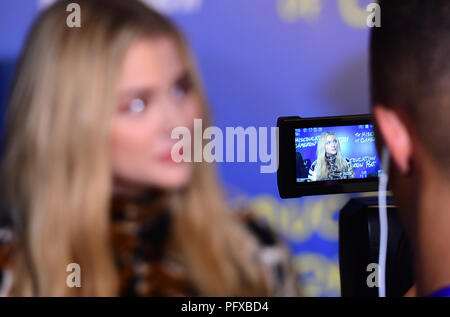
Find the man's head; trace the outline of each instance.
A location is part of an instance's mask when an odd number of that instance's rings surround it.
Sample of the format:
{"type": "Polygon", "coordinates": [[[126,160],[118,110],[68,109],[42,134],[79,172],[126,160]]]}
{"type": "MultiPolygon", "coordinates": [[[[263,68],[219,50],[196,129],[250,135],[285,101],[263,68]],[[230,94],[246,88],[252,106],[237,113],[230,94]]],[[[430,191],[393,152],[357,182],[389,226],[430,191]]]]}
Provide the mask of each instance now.
{"type": "Polygon", "coordinates": [[[407,205],[404,201],[417,184],[417,181],[424,181],[429,170],[441,171],[440,176],[450,182],[450,139],[448,132],[450,125],[450,0],[380,0],[381,14],[381,27],[372,29],[370,44],[371,89],[373,109],[379,140],[389,148],[393,162],[393,188],[399,204],[407,205]]]}

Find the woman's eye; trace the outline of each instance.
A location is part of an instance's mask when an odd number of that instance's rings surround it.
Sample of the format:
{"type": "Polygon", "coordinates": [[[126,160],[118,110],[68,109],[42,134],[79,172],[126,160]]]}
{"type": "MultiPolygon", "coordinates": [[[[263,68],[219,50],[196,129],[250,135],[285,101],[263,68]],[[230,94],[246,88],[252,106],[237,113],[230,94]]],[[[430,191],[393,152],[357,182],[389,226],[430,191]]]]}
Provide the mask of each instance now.
{"type": "Polygon", "coordinates": [[[145,109],[146,105],[144,101],[142,99],[138,98],[133,100],[132,100],[130,104],[129,105],[129,111],[132,113],[142,113],[145,109]]]}
{"type": "Polygon", "coordinates": [[[182,99],[186,96],[187,92],[185,88],[177,85],[174,88],[173,86],[172,94],[175,99],[182,99]]]}
{"type": "Polygon", "coordinates": [[[175,84],[172,90],[172,92],[173,96],[177,99],[183,99],[189,93],[191,89],[191,85],[189,79],[187,78],[182,78],[175,84]]]}

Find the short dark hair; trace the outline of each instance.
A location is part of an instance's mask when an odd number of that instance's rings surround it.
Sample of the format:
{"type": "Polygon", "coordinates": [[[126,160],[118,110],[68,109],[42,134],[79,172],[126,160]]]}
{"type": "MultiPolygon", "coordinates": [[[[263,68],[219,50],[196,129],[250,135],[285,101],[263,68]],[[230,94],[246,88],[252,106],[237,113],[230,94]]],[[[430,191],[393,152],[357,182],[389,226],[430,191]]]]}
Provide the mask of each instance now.
{"type": "Polygon", "coordinates": [[[381,104],[388,107],[393,106],[404,107],[411,116],[423,144],[440,166],[444,167],[450,165],[450,137],[448,133],[450,125],[450,0],[379,0],[381,11],[381,27],[374,27],[371,32],[370,47],[371,91],[372,105],[381,104]]]}

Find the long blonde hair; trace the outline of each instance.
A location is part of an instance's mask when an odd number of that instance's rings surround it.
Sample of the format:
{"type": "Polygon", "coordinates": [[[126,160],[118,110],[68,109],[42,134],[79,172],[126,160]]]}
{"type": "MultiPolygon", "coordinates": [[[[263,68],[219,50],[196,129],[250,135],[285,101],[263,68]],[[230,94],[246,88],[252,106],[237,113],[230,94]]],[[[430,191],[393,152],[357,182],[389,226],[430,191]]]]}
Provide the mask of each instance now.
{"type": "Polygon", "coordinates": [[[326,150],[325,148],[328,136],[334,136],[337,141],[336,164],[340,170],[344,170],[346,168],[345,159],[342,155],[339,139],[337,137],[333,132],[323,132],[320,136],[319,142],[318,143],[316,152],[317,158],[315,170],[317,171],[317,180],[323,180],[328,178],[328,168],[326,158],[326,150]]]}
{"type": "MultiPolygon", "coordinates": [[[[203,120],[209,122],[206,104],[192,58],[183,37],[174,25],[162,16],[138,1],[102,0],[80,0],[82,28],[67,28],[66,23],[68,1],[59,1],[42,13],[28,37],[14,82],[6,117],[6,129],[3,161],[0,169],[5,202],[11,214],[17,238],[12,267],[14,278],[12,295],[39,296],[118,296],[118,274],[114,264],[110,236],[110,208],[112,193],[112,174],[110,162],[110,130],[119,68],[126,52],[133,41],[141,37],[168,36],[175,41],[191,75],[203,108],[203,120]],[[73,262],[80,264],[82,271],[82,288],[66,287],[67,265],[73,262]]],[[[193,180],[185,190],[172,193],[170,201],[175,215],[173,230],[173,239],[184,257],[192,280],[203,295],[222,296],[260,296],[271,295],[262,269],[252,258],[257,242],[232,216],[224,201],[213,165],[199,162],[194,168],[193,180]]]]}

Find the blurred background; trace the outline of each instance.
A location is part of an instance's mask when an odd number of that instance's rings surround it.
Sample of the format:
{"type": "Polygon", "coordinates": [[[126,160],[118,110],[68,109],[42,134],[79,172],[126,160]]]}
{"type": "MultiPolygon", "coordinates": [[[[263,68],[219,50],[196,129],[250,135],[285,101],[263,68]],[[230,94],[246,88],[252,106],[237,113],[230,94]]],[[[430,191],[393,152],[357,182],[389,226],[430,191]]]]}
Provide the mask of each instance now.
{"type": "MultiPolygon", "coordinates": [[[[296,115],[306,117],[356,114],[369,113],[368,78],[368,35],[366,6],[373,1],[365,0],[141,0],[170,16],[184,30],[194,51],[213,112],[214,124],[219,127],[275,127],[277,117],[296,115]]],[[[259,163],[218,163],[222,182],[227,189],[230,202],[238,204],[247,203],[255,207],[255,212],[284,237],[293,253],[302,293],[307,296],[339,296],[338,239],[338,213],[352,195],[334,195],[285,200],[279,199],[275,174],[261,174],[259,163]]],[[[0,119],[2,119],[12,75],[29,27],[39,12],[55,0],[0,0],[0,119]]]]}

